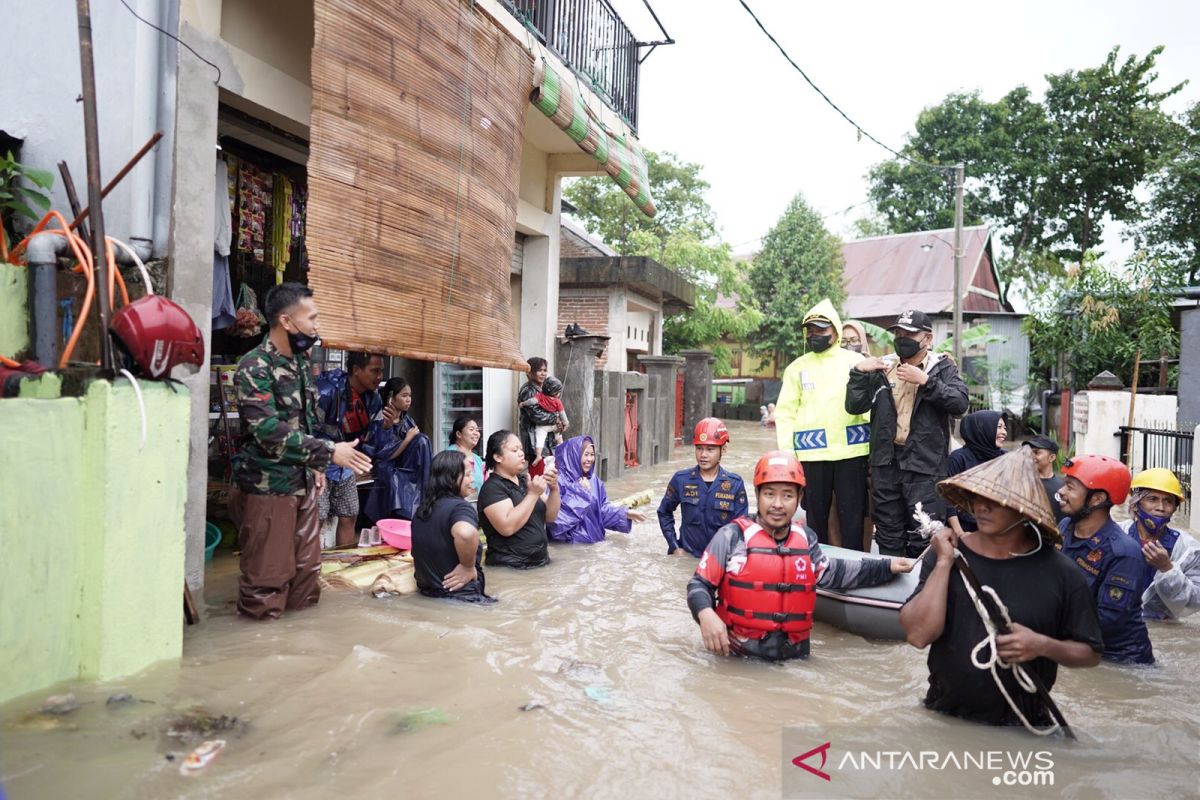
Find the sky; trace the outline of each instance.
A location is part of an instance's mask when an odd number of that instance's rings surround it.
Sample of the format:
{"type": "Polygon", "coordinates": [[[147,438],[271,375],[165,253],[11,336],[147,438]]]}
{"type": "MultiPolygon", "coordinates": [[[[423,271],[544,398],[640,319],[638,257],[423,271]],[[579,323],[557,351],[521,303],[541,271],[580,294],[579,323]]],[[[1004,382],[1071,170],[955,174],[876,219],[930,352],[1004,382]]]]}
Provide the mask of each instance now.
{"type": "MultiPolygon", "coordinates": [[[[896,150],[903,145],[919,112],[952,92],[980,90],[985,100],[996,100],[1018,85],[1027,85],[1039,99],[1046,88],[1044,75],[1098,66],[1112,47],[1120,44],[1122,56],[1143,55],[1159,43],[1167,47],[1158,60],[1159,89],[1192,79],[1165,107],[1174,114],[1200,100],[1200,3],[1163,0],[1098,0],[1011,0],[999,3],[928,0],[917,2],[807,2],[803,0],[747,0],[749,5],[811,79],[861,127],[896,150]]],[[[852,221],[870,209],[868,205],[838,213],[867,199],[867,170],[890,154],[863,138],[804,82],[763,34],[737,0],[649,0],[676,45],[657,48],[641,66],[639,138],[646,149],[675,152],[682,160],[700,163],[722,234],[738,254],[752,252],[797,192],[827,218],[826,225],[833,233],[848,237],[852,221]]],[[[641,0],[610,0],[641,41],[662,38],[641,0]]],[[[1110,225],[1104,243],[1110,257],[1131,250],[1110,225]]]]}

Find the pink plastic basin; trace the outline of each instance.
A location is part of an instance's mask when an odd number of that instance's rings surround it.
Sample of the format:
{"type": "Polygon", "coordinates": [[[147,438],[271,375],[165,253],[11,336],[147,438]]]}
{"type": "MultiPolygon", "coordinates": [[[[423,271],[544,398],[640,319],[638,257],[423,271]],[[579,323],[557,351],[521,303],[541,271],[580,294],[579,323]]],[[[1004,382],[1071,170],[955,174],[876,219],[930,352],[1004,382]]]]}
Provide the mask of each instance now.
{"type": "Polygon", "coordinates": [[[401,550],[411,550],[411,521],[399,519],[380,519],[376,524],[383,540],[386,544],[401,550]]]}

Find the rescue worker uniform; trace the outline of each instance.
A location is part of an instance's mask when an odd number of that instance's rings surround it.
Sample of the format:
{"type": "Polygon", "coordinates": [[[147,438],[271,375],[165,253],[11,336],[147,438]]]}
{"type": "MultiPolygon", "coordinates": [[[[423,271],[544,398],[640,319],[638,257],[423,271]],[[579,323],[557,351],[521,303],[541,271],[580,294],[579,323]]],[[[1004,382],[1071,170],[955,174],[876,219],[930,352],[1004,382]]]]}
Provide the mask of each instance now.
{"type": "Polygon", "coordinates": [[[720,528],[707,547],[687,588],[688,606],[697,622],[701,611],[712,607],[729,628],[730,649],[737,654],[775,661],[809,656],[812,616],[818,587],[841,591],[885,583],[892,579],[890,559],[834,560],[824,554],[814,531],[793,522],[783,538],[777,538],[760,526],[755,515],[748,515],[720,528]]]}
{"type": "Polygon", "coordinates": [[[851,368],[863,358],[861,354],[837,346],[843,323],[832,303],[826,299],[815,305],[804,318],[804,325],[828,323],[828,340],[821,351],[812,348],[785,368],[775,412],[778,449],[794,452],[802,465],[807,483],[803,501],[807,524],[816,532],[820,542],[828,543],[828,523],[835,495],[843,547],[862,551],[864,513],[867,508],[867,461],[870,444],[870,411],[852,414],[846,411],[846,391],[851,368]]]}
{"type": "Polygon", "coordinates": [[[744,482],[740,476],[719,466],[717,476],[709,483],[702,479],[698,465],[675,473],[669,483],[657,512],[661,531],[668,544],[668,555],[681,547],[696,558],[700,558],[717,529],[748,513],[748,505],[744,482]],[[674,511],[682,506],[680,528],[676,534],[674,511]]]}
{"type": "Polygon", "coordinates": [[[230,498],[231,515],[239,530],[240,566],[238,613],[256,619],[280,617],[285,609],[296,610],[315,604],[319,601],[320,539],[315,472],[322,472],[331,464],[335,444],[314,435],[320,420],[317,394],[308,357],[300,353],[285,358],[267,336],[262,343],[240,359],[234,378],[241,428],[239,447],[234,459],[234,484],[230,498]]]}
{"type": "Polygon", "coordinates": [[[1139,545],[1110,518],[1091,538],[1082,539],[1075,537],[1073,520],[1067,519],[1058,524],[1063,540],[1060,551],[1083,570],[1096,603],[1104,648],[1101,657],[1118,662],[1149,664],[1154,662],[1151,644],[1142,614],[1142,587],[1144,560],[1139,545]]]}

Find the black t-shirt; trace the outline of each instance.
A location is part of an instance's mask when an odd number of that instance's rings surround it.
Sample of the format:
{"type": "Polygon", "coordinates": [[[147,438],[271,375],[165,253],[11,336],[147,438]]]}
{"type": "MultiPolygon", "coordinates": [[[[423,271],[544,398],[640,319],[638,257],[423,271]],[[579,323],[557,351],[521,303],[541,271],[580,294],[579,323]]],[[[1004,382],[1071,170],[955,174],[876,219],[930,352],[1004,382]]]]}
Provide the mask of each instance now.
{"type": "Polygon", "coordinates": [[[540,498],[525,524],[511,536],[506,537],[498,533],[487,517],[486,510],[489,506],[507,499],[517,506],[526,498],[526,488],[493,472],[484,483],[478,498],[478,507],[483,529],[487,539],[486,564],[523,568],[537,567],[549,563],[548,541],[545,527],[546,505],[540,498]]]}
{"type": "MultiPolygon", "coordinates": [[[[960,548],[981,585],[992,586],[1008,609],[1011,620],[1055,639],[1085,642],[1099,653],[1103,647],[1095,603],[1082,572],[1066,557],[1049,547],[1027,556],[999,560],[981,556],[963,544],[960,548]]],[[[928,708],[981,723],[1000,725],[1021,724],[994,682],[990,671],[977,669],[971,662],[971,651],[987,634],[971,601],[957,567],[951,571],[945,625],[942,635],[931,645],[928,658],[929,688],[924,702],[928,708]]],[[[1009,669],[996,670],[1022,713],[1034,724],[1049,723],[1049,716],[1038,696],[1019,687],[1009,669]]],[[[1041,656],[1023,665],[1027,672],[1037,673],[1048,690],[1055,684],[1058,664],[1041,656]]],[[[937,560],[932,552],[922,562],[919,584],[909,599],[920,593],[937,560]]],[[[979,658],[991,655],[985,648],[979,658]]]]}
{"type": "Polygon", "coordinates": [[[1062,509],[1055,495],[1065,484],[1064,478],[1056,474],[1048,478],[1042,478],[1041,481],[1057,523],[1068,517],[1068,516],[1062,509]]]}
{"type": "MultiPolygon", "coordinates": [[[[477,527],[477,515],[473,506],[462,498],[446,496],[437,500],[428,519],[414,518],[412,525],[412,554],[414,563],[416,584],[422,593],[435,596],[451,596],[459,594],[480,594],[482,590],[482,572],[480,577],[457,592],[447,592],[443,587],[442,578],[455,569],[459,562],[451,530],[454,524],[461,522],[477,527]]],[[[481,546],[475,557],[475,567],[480,570],[481,546]]]]}

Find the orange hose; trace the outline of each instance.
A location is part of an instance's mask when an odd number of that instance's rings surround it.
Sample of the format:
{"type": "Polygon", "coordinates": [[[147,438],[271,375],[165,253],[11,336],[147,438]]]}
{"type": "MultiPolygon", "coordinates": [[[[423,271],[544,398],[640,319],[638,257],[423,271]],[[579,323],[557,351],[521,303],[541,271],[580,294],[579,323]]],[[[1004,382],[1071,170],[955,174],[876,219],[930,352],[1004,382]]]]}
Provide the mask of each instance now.
{"type": "Polygon", "coordinates": [[[115,310],[114,279],[119,286],[122,299],[122,305],[127,306],[130,302],[126,285],[123,276],[117,267],[115,259],[115,251],[111,242],[106,239],[106,262],[108,266],[109,276],[109,289],[110,311],[115,310]]]}
{"type": "Polygon", "coordinates": [[[21,365],[17,362],[0,354],[0,365],[11,368],[15,369],[19,369],[21,365]]]}

